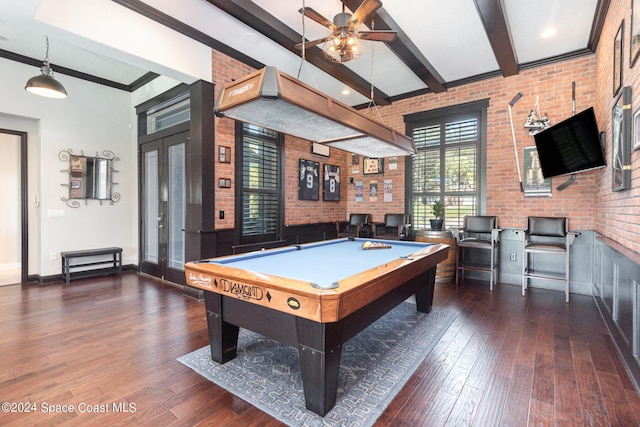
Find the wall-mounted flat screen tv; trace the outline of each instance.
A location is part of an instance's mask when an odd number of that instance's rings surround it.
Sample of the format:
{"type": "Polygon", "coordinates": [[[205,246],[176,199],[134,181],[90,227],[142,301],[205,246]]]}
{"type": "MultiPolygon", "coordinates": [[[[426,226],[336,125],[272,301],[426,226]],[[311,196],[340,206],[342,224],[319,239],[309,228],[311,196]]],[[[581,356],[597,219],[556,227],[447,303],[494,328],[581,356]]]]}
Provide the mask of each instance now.
{"type": "Polygon", "coordinates": [[[593,108],[589,108],[557,124],[534,135],[535,142],[542,171],[545,178],[585,171],[606,166],[604,155],[601,145],[599,133],[593,108]]]}

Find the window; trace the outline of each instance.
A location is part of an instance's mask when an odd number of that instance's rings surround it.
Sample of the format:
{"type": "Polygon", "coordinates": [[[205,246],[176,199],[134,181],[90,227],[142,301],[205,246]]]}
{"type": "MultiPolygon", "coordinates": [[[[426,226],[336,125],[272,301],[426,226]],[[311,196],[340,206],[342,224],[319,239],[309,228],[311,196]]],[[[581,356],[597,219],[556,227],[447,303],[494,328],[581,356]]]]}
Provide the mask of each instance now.
{"type": "Polygon", "coordinates": [[[276,132],[250,124],[241,124],[242,142],[242,183],[241,234],[240,239],[242,243],[254,243],[275,240],[279,238],[280,232],[282,196],[281,189],[281,148],[280,137],[276,132]]]}
{"type": "Polygon", "coordinates": [[[146,114],[147,122],[147,133],[150,134],[190,120],[190,104],[189,93],[187,92],[147,110],[146,114]]]}
{"type": "Polygon", "coordinates": [[[482,101],[461,106],[451,107],[405,116],[409,133],[413,138],[418,153],[411,156],[407,164],[406,177],[408,185],[407,208],[412,215],[412,223],[415,230],[430,229],[429,220],[434,218],[431,212],[431,206],[434,201],[442,199],[445,203],[445,227],[462,226],[463,216],[480,214],[484,207],[485,157],[485,136],[486,109],[489,102],[482,101]]]}

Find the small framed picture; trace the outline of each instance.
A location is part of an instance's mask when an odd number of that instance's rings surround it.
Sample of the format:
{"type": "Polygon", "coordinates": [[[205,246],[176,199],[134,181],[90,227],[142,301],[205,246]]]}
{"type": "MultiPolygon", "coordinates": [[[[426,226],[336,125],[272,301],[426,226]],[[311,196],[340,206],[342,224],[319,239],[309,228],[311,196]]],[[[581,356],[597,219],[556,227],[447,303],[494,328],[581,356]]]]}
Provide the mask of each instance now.
{"type": "Polygon", "coordinates": [[[363,174],[367,175],[370,174],[383,174],[383,159],[379,158],[369,158],[365,157],[364,159],[363,174]]]}
{"type": "Polygon", "coordinates": [[[221,188],[231,188],[231,179],[227,178],[219,178],[219,182],[218,187],[221,188]]]}
{"type": "Polygon", "coordinates": [[[230,147],[223,146],[219,146],[218,152],[219,156],[219,162],[222,163],[231,163],[230,147]]]}
{"type": "Polygon", "coordinates": [[[623,56],[624,25],[624,19],[620,25],[614,39],[613,66],[613,96],[616,96],[622,86],[623,78],[623,67],[624,63],[623,56]]]}
{"type": "Polygon", "coordinates": [[[639,108],[634,112],[632,121],[633,125],[633,150],[637,150],[640,149],[640,108],[639,108]]]}
{"type": "Polygon", "coordinates": [[[632,11],[631,15],[630,36],[630,67],[633,67],[637,60],[640,55],[640,0],[632,0],[632,11]]]}

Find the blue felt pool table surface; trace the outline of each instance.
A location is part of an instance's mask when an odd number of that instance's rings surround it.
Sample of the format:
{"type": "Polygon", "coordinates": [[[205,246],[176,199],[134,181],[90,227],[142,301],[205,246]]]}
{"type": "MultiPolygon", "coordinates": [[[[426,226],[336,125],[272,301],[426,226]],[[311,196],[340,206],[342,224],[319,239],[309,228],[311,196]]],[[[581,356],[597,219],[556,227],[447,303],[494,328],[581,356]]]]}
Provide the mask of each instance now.
{"type": "Polygon", "coordinates": [[[339,285],[340,280],[377,267],[401,258],[406,258],[414,253],[433,245],[425,243],[402,241],[392,241],[356,238],[352,240],[344,238],[302,245],[296,245],[278,249],[237,255],[231,257],[207,260],[209,262],[258,273],[284,277],[311,283],[320,288],[329,288],[339,285]],[[375,249],[363,249],[362,244],[368,241],[390,244],[391,248],[375,249]]]}

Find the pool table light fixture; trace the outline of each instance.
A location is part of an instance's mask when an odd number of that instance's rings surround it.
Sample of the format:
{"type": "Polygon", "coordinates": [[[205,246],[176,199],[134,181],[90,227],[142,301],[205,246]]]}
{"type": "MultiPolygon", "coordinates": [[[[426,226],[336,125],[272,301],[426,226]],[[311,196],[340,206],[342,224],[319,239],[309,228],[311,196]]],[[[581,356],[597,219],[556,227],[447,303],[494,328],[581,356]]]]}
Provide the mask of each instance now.
{"type": "Polygon", "coordinates": [[[411,155],[416,152],[413,140],[409,137],[392,129],[290,76],[269,66],[233,82],[221,89],[214,111],[217,116],[230,118],[333,147],[368,157],[386,157],[411,155]]]}

